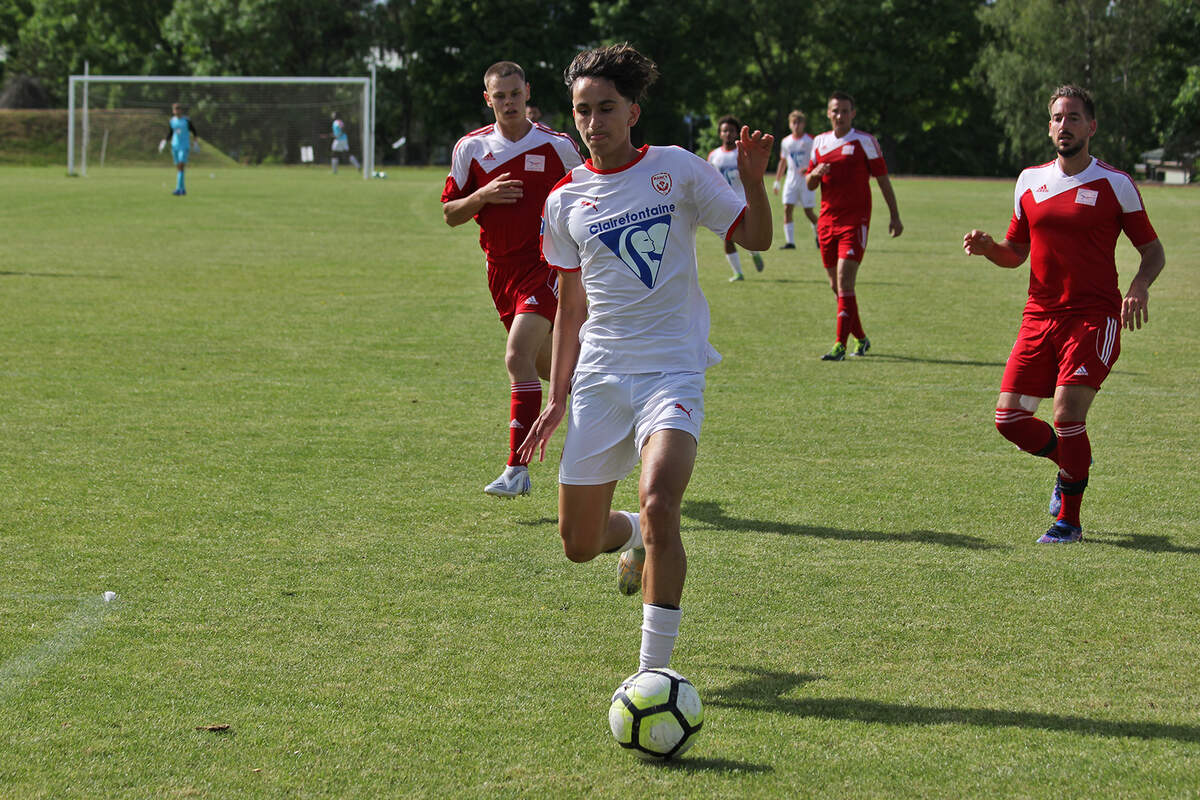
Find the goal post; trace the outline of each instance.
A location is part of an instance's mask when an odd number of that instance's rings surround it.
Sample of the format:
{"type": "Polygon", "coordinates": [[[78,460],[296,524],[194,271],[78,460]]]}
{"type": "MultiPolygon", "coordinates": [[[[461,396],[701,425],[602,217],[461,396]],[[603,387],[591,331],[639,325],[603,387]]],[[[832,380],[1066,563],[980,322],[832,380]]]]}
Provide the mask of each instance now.
{"type": "Polygon", "coordinates": [[[209,153],[203,156],[209,164],[280,164],[329,163],[330,156],[359,157],[363,179],[374,173],[374,77],[168,76],[102,75],[86,74],[69,76],[67,169],[69,175],[87,175],[88,164],[107,166],[161,163],[170,157],[159,153],[157,143],[164,137],[173,102],[183,103],[209,153]],[[331,153],[333,118],[341,119],[351,142],[349,153],[331,153]]]}

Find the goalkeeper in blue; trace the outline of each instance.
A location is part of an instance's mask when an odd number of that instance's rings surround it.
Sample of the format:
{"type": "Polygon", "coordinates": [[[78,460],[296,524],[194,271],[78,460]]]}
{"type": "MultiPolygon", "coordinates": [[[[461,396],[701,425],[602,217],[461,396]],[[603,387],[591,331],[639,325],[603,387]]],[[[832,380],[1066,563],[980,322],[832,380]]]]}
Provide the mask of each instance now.
{"type": "MultiPolygon", "coordinates": [[[[177,169],[177,184],[173,194],[177,196],[185,195],[185,171],[190,151],[193,147],[199,151],[199,141],[192,142],[191,135],[199,136],[196,129],[184,112],[183,106],[179,103],[173,103],[172,108],[172,116],[169,121],[169,138],[173,159],[177,169]]],[[[164,139],[160,143],[159,152],[166,146],[168,140],[164,139]]]]}

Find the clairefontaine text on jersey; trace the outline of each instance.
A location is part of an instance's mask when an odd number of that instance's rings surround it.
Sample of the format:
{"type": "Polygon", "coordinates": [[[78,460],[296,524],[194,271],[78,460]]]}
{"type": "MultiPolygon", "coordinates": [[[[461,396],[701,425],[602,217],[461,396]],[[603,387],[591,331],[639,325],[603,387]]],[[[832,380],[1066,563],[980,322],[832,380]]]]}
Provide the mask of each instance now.
{"type": "Polygon", "coordinates": [[[673,214],[677,208],[674,203],[664,203],[625,213],[607,220],[589,225],[588,230],[589,234],[595,234],[624,226],[628,224],[645,220],[649,218],[666,214],[673,214]]]}

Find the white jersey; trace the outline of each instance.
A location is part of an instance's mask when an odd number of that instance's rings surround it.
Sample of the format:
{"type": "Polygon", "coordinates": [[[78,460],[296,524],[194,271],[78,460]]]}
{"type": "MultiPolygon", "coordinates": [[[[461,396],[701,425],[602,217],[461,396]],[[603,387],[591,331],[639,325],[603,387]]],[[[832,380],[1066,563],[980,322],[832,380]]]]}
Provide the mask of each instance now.
{"type": "Polygon", "coordinates": [[[638,159],[617,170],[599,171],[589,161],[570,171],[548,196],[543,214],[542,252],[549,265],[563,271],[580,271],[588,302],[588,317],[580,332],[581,349],[575,371],[626,374],[701,371],[721,360],[708,341],[710,320],[708,305],[699,286],[695,234],[701,224],[727,239],[745,211],[745,204],[703,160],[680,147],[642,147],[638,159]]]}
{"type": "Polygon", "coordinates": [[[787,164],[786,180],[790,182],[804,179],[804,173],[810,160],[813,144],[813,138],[806,133],[798,138],[790,133],[781,140],[781,157],[785,159],[787,164]]]}
{"type": "Polygon", "coordinates": [[[710,152],[707,159],[708,163],[718,170],[735,193],[744,200],[744,190],[738,169],[737,156],[738,151],[736,147],[732,150],[726,150],[718,148],[710,152]]]}

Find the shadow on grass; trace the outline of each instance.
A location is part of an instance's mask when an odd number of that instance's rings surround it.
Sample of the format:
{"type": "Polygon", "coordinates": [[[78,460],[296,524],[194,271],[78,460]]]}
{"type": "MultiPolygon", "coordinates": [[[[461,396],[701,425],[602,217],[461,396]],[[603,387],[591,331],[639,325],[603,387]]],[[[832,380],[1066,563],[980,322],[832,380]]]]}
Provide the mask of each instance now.
{"type": "Polygon", "coordinates": [[[1006,366],[1006,362],[977,361],[971,360],[935,358],[908,356],[893,354],[880,354],[874,352],[868,357],[872,360],[917,363],[940,364],[956,366],[973,366],[978,367],[1001,368],[1006,366]]]}
{"type": "Polygon", "coordinates": [[[874,531],[848,530],[753,519],[733,517],[725,513],[716,501],[684,501],[681,513],[687,517],[707,524],[719,529],[749,531],[789,536],[800,536],[845,541],[862,541],[929,544],[978,550],[1004,549],[981,538],[963,534],[919,530],[903,533],[893,533],[874,531]]]}
{"type": "Polygon", "coordinates": [[[733,667],[752,676],[725,689],[709,692],[705,704],[712,706],[790,714],[795,716],[854,722],[925,726],[955,724],[997,728],[1006,727],[1068,732],[1085,735],[1118,738],[1163,739],[1194,743],[1200,742],[1200,726],[1193,725],[1095,719],[1079,716],[982,708],[937,707],[889,703],[853,698],[785,698],[783,694],[820,676],[774,672],[751,667],[733,667]]]}
{"type": "Polygon", "coordinates": [[[550,525],[557,526],[558,522],[557,517],[541,517],[537,519],[519,520],[514,520],[517,525],[530,527],[535,526],[539,527],[541,526],[550,525]]]}
{"type": "Polygon", "coordinates": [[[1099,544],[1148,552],[1163,553],[1200,554],[1200,547],[1176,545],[1167,536],[1150,534],[1111,534],[1086,532],[1085,537],[1085,543],[1099,544]]]}
{"type": "Polygon", "coordinates": [[[771,766],[763,764],[753,764],[727,759],[694,757],[686,753],[677,760],[671,760],[663,762],[655,762],[657,766],[663,769],[685,772],[733,774],[740,773],[767,773],[775,771],[771,766]]]}
{"type": "Polygon", "coordinates": [[[37,277],[62,278],[79,278],[109,280],[115,280],[119,277],[110,275],[89,275],[70,273],[53,273],[18,271],[6,271],[0,270],[0,276],[14,276],[37,277]]]}

